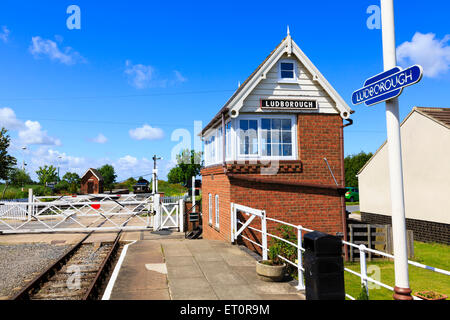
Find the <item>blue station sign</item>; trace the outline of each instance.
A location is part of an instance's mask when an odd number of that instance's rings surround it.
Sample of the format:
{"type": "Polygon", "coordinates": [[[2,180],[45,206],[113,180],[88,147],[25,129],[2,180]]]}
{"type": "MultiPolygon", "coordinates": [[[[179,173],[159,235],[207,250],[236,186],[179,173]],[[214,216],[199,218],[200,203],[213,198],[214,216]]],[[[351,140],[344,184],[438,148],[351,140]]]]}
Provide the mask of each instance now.
{"type": "Polygon", "coordinates": [[[400,95],[405,87],[415,84],[421,80],[423,73],[422,67],[418,65],[413,66],[403,70],[399,66],[379,74],[366,80],[364,84],[364,87],[354,92],[352,96],[352,101],[354,105],[364,103],[369,106],[394,98],[400,95]]]}

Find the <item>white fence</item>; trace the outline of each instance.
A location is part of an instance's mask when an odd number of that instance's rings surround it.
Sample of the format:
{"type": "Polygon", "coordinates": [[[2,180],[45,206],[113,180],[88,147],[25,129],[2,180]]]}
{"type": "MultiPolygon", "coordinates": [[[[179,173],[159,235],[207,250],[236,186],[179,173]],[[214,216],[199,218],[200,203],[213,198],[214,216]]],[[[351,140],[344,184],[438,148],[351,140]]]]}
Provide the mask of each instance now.
{"type": "MultiPolygon", "coordinates": [[[[287,263],[295,267],[298,273],[298,282],[297,289],[300,290],[304,289],[303,266],[303,259],[302,254],[305,250],[302,245],[302,237],[305,232],[312,232],[313,230],[305,228],[300,225],[296,225],[275,219],[267,217],[265,211],[237,204],[231,203],[231,241],[235,242],[239,236],[262,249],[262,260],[267,260],[267,252],[269,251],[267,243],[268,237],[277,239],[297,248],[297,261],[291,261],[280,255],[278,257],[287,263]],[[267,230],[267,221],[272,221],[276,223],[294,228],[297,232],[297,244],[270,233],[267,230]],[[261,234],[261,244],[241,234],[246,229],[252,230],[261,234]],[[250,226],[251,222],[256,218],[261,219],[261,230],[250,226]],[[238,211],[249,216],[245,223],[241,222],[237,215],[238,211]]],[[[366,247],[363,245],[357,245],[346,241],[342,241],[343,245],[348,245],[357,248],[360,254],[360,273],[345,267],[344,271],[360,277],[361,283],[366,289],[367,296],[369,296],[368,283],[371,282],[389,290],[394,292],[394,288],[372,278],[367,275],[367,268],[366,253],[370,253],[379,255],[394,259],[393,255],[366,247]]],[[[411,260],[407,261],[411,265],[449,276],[449,271],[425,265],[411,260]]],[[[356,298],[346,293],[346,297],[352,300],[356,298]]],[[[421,300],[419,297],[413,296],[414,300],[421,300]]]]}
{"type": "Polygon", "coordinates": [[[28,199],[13,199],[9,200],[3,200],[0,204],[0,218],[6,219],[27,220],[27,206],[26,201],[27,203],[28,199]]]}
{"type": "Polygon", "coordinates": [[[65,196],[61,197],[55,196],[34,197],[30,190],[28,202],[0,202],[0,233],[25,233],[48,232],[64,232],[123,230],[144,230],[152,227],[154,205],[152,196],[143,197],[136,195],[99,195],[65,196]]]}

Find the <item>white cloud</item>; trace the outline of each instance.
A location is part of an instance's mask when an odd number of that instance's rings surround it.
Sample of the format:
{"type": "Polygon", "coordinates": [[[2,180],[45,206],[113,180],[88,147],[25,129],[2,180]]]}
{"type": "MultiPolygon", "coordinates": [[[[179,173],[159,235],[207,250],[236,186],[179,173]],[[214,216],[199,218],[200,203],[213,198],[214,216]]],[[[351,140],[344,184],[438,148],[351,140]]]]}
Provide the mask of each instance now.
{"type": "Polygon", "coordinates": [[[165,87],[169,85],[173,85],[186,82],[187,78],[182,75],[178,70],[174,70],[174,77],[168,77],[168,79],[159,77],[154,67],[150,65],[134,64],[128,59],[125,64],[126,66],[125,72],[128,76],[128,80],[131,85],[138,89],[141,89],[155,87],[165,87]]]}
{"type": "Polygon", "coordinates": [[[129,79],[129,83],[133,86],[139,89],[148,88],[148,87],[157,86],[158,81],[155,81],[155,70],[152,66],[139,64],[134,65],[127,59],[126,64],[125,74],[127,74],[129,79]]]}
{"type": "Polygon", "coordinates": [[[24,127],[23,123],[19,120],[16,117],[14,110],[10,109],[12,108],[0,108],[0,127],[4,127],[9,130],[15,130],[20,129],[24,127]]]}
{"type": "Polygon", "coordinates": [[[146,124],[142,127],[140,127],[135,129],[131,129],[129,132],[130,137],[136,140],[155,140],[162,139],[164,136],[163,130],[159,128],[154,128],[146,124]]]}
{"type": "Polygon", "coordinates": [[[24,122],[20,121],[16,116],[14,111],[10,108],[0,108],[0,127],[4,127],[10,130],[14,130],[18,131],[19,138],[21,144],[30,145],[36,144],[43,145],[61,145],[61,140],[48,136],[47,131],[42,130],[41,124],[37,121],[28,120],[24,122]]]}
{"type": "Polygon", "coordinates": [[[62,50],[59,49],[57,43],[53,41],[48,39],[44,39],[38,36],[32,38],[32,42],[29,48],[30,51],[35,58],[46,56],[51,59],[67,65],[72,65],[78,62],[85,62],[85,60],[80,54],[69,47],[66,47],[62,50]]]}
{"type": "Polygon", "coordinates": [[[36,121],[27,120],[25,123],[25,129],[19,131],[19,136],[22,142],[27,145],[35,144],[46,145],[54,145],[58,146],[61,145],[61,140],[51,137],[47,135],[47,131],[42,130],[40,123],[36,121]]]}
{"type": "Polygon", "coordinates": [[[121,158],[117,161],[118,166],[119,165],[123,170],[123,168],[127,169],[135,167],[138,163],[138,159],[129,155],[126,156],[121,158]]]}
{"type": "Polygon", "coordinates": [[[431,33],[423,34],[419,32],[416,32],[411,41],[412,42],[407,41],[401,44],[397,49],[397,57],[400,64],[404,66],[408,66],[412,64],[418,64],[422,66],[424,70],[424,75],[428,77],[433,78],[445,73],[450,69],[450,47],[448,43],[450,39],[450,35],[446,35],[442,40],[437,39],[435,34],[431,33]]]}
{"type": "Polygon", "coordinates": [[[10,32],[10,31],[6,26],[2,26],[2,29],[1,27],[2,32],[0,32],[0,40],[1,40],[6,43],[7,41],[8,43],[8,39],[10,32]]]}
{"type": "Polygon", "coordinates": [[[96,143],[103,144],[107,142],[109,140],[101,133],[99,133],[96,137],[91,140],[91,141],[96,143]]]}

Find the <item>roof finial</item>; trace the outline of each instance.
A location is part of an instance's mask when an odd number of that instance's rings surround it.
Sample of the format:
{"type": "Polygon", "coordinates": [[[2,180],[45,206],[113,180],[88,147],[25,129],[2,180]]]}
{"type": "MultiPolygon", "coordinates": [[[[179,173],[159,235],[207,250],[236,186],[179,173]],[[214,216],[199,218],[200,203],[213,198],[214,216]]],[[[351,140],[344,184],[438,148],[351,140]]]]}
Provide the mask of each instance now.
{"type": "Polygon", "coordinates": [[[289,24],[288,26],[287,24],[287,36],[290,36],[289,24]]]}
{"type": "Polygon", "coordinates": [[[239,80],[238,83],[238,89],[241,85],[240,81],[239,80]]]}

